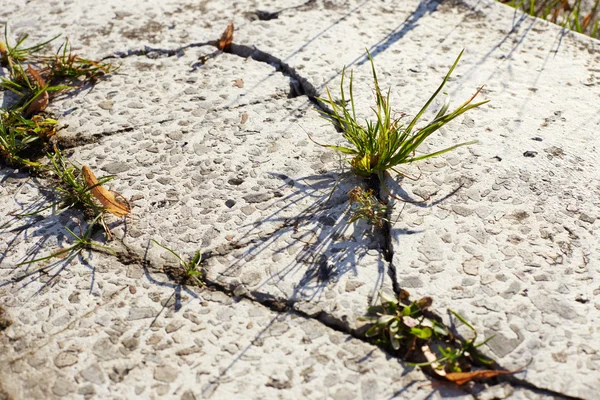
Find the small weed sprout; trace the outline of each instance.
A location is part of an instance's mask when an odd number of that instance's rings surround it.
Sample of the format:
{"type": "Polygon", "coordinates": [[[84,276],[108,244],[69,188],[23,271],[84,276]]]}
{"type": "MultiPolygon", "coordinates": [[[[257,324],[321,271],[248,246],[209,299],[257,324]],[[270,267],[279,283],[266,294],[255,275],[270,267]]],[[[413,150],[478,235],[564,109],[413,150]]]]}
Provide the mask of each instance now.
{"type": "Polygon", "coordinates": [[[199,268],[202,261],[202,250],[197,250],[193,257],[189,261],[185,261],[181,256],[167,246],[161,244],[152,238],[151,241],[169,252],[176,257],[179,261],[185,275],[187,279],[191,279],[195,281],[198,285],[203,286],[204,284],[202,280],[202,272],[199,268]]]}
{"type": "Polygon", "coordinates": [[[84,250],[101,249],[116,255],[114,250],[109,247],[98,244],[91,239],[92,234],[95,226],[101,216],[100,215],[94,219],[85,232],[83,232],[80,225],[80,234],[78,235],[66,226],[65,228],[74,240],[74,245],[70,247],[62,249],[47,256],[17,264],[17,266],[26,265],[54,258],[65,258],[68,263],[76,256],[84,250]],[[66,258],[61,256],[67,253],[66,258]]]}
{"type": "Polygon", "coordinates": [[[390,90],[385,96],[381,91],[378,81],[373,59],[367,49],[368,56],[371,64],[376,96],[375,120],[367,120],[364,126],[359,123],[356,116],[353,89],[353,73],[350,74],[349,95],[350,111],[345,107],[348,98],[345,92],[344,83],[346,72],[344,67],[340,84],[341,96],[341,103],[334,100],[328,88],[327,93],[328,97],[317,99],[332,109],[332,113],[321,113],[324,118],[332,121],[341,127],[344,137],[352,146],[318,145],[338,151],[351,157],[349,162],[354,172],[363,177],[377,176],[383,188],[390,194],[383,184],[385,173],[389,170],[401,175],[403,174],[396,168],[400,165],[414,162],[443,154],[459,147],[476,143],[475,141],[455,145],[448,148],[425,155],[415,156],[415,152],[418,148],[429,136],[454,119],[468,111],[489,102],[487,101],[472,103],[481,88],[467,101],[450,113],[448,99],[432,121],[422,128],[416,130],[416,125],[437,96],[442,90],[458,63],[463,53],[461,52],[438,88],[414,118],[406,126],[400,122],[402,117],[394,118],[390,104],[390,90]]]}
{"type": "Polygon", "coordinates": [[[386,216],[387,208],[382,202],[375,197],[372,188],[366,191],[358,186],[348,192],[351,216],[349,222],[352,223],[360,219],[362,219],[379,228],[382,228],[387,220],[386,216]]]}

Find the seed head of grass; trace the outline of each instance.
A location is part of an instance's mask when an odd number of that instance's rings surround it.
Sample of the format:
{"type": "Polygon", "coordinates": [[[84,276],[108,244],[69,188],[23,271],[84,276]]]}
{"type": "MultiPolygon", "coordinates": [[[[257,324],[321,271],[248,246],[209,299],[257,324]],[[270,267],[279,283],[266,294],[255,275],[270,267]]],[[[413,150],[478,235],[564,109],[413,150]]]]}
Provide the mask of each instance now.
{"type": "Polygon", "coordinates": [[[449,100],[445,103],[432,121],[419,130],[415,126],[434,100],[442,90],[462,56],[461,52],[438,88],[414,118],[406,125],[402,123],[401,118],[394,118],[390,104],[390,90],[385,96],[381,91],[378,81],[373,59],[367,49],[368,56],[371,63],[376,99],[376,106],[373,110],[376,118],[372,120],[366,120],[364,125],[360,124],[356,116],[353,89],[353,74],[350,73],[349,96],[346,95],[344,87],[345,72],[344,68],[340,85],[341,95],[341,105],[335,101],[327,87],[327,98],[318,99],[331,109],[332,113],[323,113],[323,117],[332,121],[342,128],[344,138],[351,144],[347,146],[321,145],[350,156],[349,164],[358,175],[368,177],[375,175],[383,182],[386,171],[393,171],[400,174],[396,167],[400,165],[437,156],[465,145],[472,144],[476,142],[461,143],[426,155],[415,156],[415,152],[418,148],[429,136],[454,119],[472,109],[481,106],[489,101],[472,103],[481,88],[470,99],[451,112],[448,112],[449,100]],[[350,112],[345,106],[347,97],[351,106],[350,112]]]}
{"type": "Polygon", "coordinates": [[[351,216],[349,222],[352,223],[360,219],[364,220],[382,229],[385,221],[387,221],[386,216],[387,207],[379,200],[375,196],[372,189],[364,190],[358,186],[348,192],[351,216]]]}

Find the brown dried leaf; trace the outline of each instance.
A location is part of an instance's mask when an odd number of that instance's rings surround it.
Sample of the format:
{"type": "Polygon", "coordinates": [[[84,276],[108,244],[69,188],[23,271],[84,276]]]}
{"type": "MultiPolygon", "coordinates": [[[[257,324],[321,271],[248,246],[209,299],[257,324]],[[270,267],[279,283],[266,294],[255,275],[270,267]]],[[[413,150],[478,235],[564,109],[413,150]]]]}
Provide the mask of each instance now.
{"type": "Polygon", "coordinates": [[[49,95],[47,91],[44,91],[34,99],[30,104],[25,112],[25,115],[28,116],[45,110],[49,103],[49,95]]]}
{"type": "Polygon", "coordinates": [[[590,22],[592,17],[592,13],[590,11],[584,18],[582,22],[582,30],[586,30],[590,22]]]}
{"type": "Polygon", "coordinates": [[[29,64],[27,73],[28,72],[38,84],[40,88],[42,88],[46,86],[46,82],[45,81],[41,76],[37,70],[30,65],[29,64]]]}
{"type": "Polygon", "coordinates": [[[236,79],[231,82],[234,82],[232,86],[235,87],[242,88],[244,87],[244,83],[242,79],[236,79]]]}
{"type": "Polygon", "coordinates": [[[513,371],[499,370],[482,370],[467,372],[458,372],[446,373],[445,378],[458,385],[462,385],[471,381],[492,378],[501,375],[508,375],[513,374],[519,372],[526,367],[523,367],[513,371]]]}
{"type": "Polygon", "coordinates": [[[226,51],[231,45],[233,40],[234,26],[233,22],[229,24],[229,25],[223,33],[217,44],[217,48],[222,51],[226,51]]]}
{"type": "Polygon", "coordinates": [[[82,171],[86,184],[92,194],[102,205],[107,211],[118,217],[126,216],[131,213],[129,206],[127,204],[117,201],[113,193],[102,186],[98,184],[98,180],[88,166],[83,166],[82,171]]]}

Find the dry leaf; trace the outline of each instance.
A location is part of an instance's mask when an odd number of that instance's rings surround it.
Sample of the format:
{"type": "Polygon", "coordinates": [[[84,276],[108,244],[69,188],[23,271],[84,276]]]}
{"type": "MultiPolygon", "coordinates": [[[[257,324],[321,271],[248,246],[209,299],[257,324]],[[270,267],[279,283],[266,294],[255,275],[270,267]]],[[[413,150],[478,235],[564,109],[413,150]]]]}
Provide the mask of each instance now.
{"type": "Polygon", "coordinates": [[[98,184],[98,180],[88,166],[83,166],[82,171],[86,184],[95,198],[98,200],[107,211],[119,217],[125,216],[131,213],[130,208],[127,204],[117,201],[113,193],[102,186],[98,184]]]}
{"type": "Polygon", "coordinates": [[[444,377],[458,385],[462,385],[471,381],[492,378],[501,375],[508,375],[513,374],[519,372],[526,367],[523,367],[513,371],[499,370],[482,370],[467,372],[459,372],[447,373],[444,377]]]}
{"type": "Polygon", "coordinates": [[[229,25],[223,33],[217,44],[217,48],[222,51],[226,51],[231,45],[233,40],[234,26],[233,22],[229,24],[229,25]]]}
{"type": "Polygon", "coordinates": [[[31,115],[45,110],[49,103],[49,95],[47,91],[44,91],[33,100],[29,105],[25,113],[26,117],[31,115]]]}
{"type": "Polygon", "coordinates": [[[592,17],[592,13],[590,11],[584,18],[582,22],[582,29],[585,31],[590,22],[592,17]]]}
{"type": "Polygon", "coordinates": [[[244,83],[242,79],[236,79],[231,82],[234,82],[232,86],[240,88],[242,88],[244,87],[244,83]]]}
{"type": "Polygon", "coordinates": [[[42,88],[46,86],[46,82],[45,81],[40,75],[37,70],[30,65],[29,64],[27,73],[28,72],[38,84],[40,88],[42,88]]]}
{"type": "Polygon", "coordinates": [[[250,116],[246,113],[243,113],[241,116],[241,124],[245,124],[249,117],[250,116]]]}

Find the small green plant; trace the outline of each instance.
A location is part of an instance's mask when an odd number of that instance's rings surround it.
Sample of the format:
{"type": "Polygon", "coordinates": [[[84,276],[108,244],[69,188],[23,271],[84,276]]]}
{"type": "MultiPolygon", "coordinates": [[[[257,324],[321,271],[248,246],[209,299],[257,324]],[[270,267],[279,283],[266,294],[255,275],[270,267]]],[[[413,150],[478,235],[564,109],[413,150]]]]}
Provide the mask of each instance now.
{"type": "MultiPolygon", "coordinates": [[[[65,157],[59,149],[55,147],[54,154],[48,154],[51,164],[51,170],[58,179],[55,189],[57,190],[61,199],[58,203],[55,203],[51,206],[60,206],[59,213],[69,208],[80,208],[91,217],[96,218],[104,213],[103,207],[97,205],[91,192],[92,187],[88,187],[83,176],[82,169],[76,166],[65,157]]],[[[115,177],[111,175],[100,178],[96,186],[103,185],[111,180],[115,177]]]]}
{"type": "Polygon", "coordinates": [[[473,326],[457,313],[451,310],[452,314],[474,332],[474,338],[465,341],[457,339],[445,325],[430,316],[427,311],[432,304],[432,297],[426,297],[414,302],[408,302],[408,293],[404,292],[397,298],[383,292],[379,292],[379,305],[369,307],[366,316],[360,319],[369,322],[369,327],[364,334],[376,344],[394,351],[404,350],[404,359],[419,359],[414,353],[420,353],[422,357],[428,359],[426,363],[408,363],[413,366],[430,366],[441,374],[459,373],[470,367],[472,362],[491,366],[494,362],[478,352],[478,348],[488,341],[476,344],[477,333],[473,326]],[[437,354],[431,348],[433,344],[437,344],[437,354]]]}
{"type": "Polygon", "coordinates": [[[449,312],[453,315],[473,332],[473,338],[463,341],[458,341],[456,347],[444,346],[438,345],[438,350],[441,356],[437,360],[424,363],[411,364],[417,366],[424,366],[436,364],[443,366],[445,365],[446,372],[462,372],[461,363],[462,359],[466,357],[474,357],[480,364],[490,365],[495,362],[480,354],[477,349],[485,344],[495,336],[492,336],[477,344],[476,342],[478,335],[476,329],[460,315],[454,311],[449,309],[449,312]]]}
{"type": "Polygon", "coordinates": [[[375,197],[372,189],[364,190],[358,186],[348,192],[351,216],[349,222],[352,223],[360,219],[365,220],[371,224],[376,226],[382,228],[387,220],[386,216],[387,208],[382,202],[375,197]]]}
{"type": "Polygon", "coordinates": [[[365,336],[372,339],[378,345],[389,346],[394,350],[399,350],[404,343],[406,348],[413,347],[417,339],[428,340],[435,336],[447,336],[449,332],[446,327],[434,320],[424,317],[423,312],[432,305],[432,300],[429,296],[409,304],[404,304],[397,298],[382,291],[379,294],[380,305],[368,307],[367,315],[360,320],[371,322],[371,327],[366,331],[365,336]]]}
{"type": "Polygon", "coordinates": [[[204,284],[202,280],[202,273],[199,268],[202,261],[202,250],[197,250],[193,257],[189,261],[185,261],[181,256],[167,246],[161,244],[152,238],[151,240],[154,243],[173,254],[179,261],[185,275],[186,279],[191,279],[195,281],[198,285],[203,286],[204,284]]]}
{"type": "Polygon", "coordinates": [[[599,31],[599,24],[598,15],[600,0],[595,0],[593,4],[587,13],[582,9],[582,0],[499,0],[503,3],[527,13],[531,15],[560,25],[564,28],[596,38],[600,38],[599,31]]]}
{"type": "Polygon", "coordinates": [[[384,96],[379,85],[373,59],[367,49],[368,56],[371,64],[376,96],[375,120],[366,120],[364,126],[359,123],[356,116],[353,89],[353,73],[350,74],[349,95],[350,111],[346,108],[347,98],[344,87],[345,72],[344,68],[340,85],[341,93],[341,104],[334,100],[327,87],[328,98],[317,99],[332,109],[332,113],[322,113],[323,118],[331,120],[341,127],[344,138],[350,142],[351,146],[320,145],[350,156],[349,162],[354,172],[363,177],[377,176],[383,187],[385,173],[390,170],[400,174],[396,167],[400,165],[437,156],[461,146],[472,144],[476,142],[462,143],[430,154],[415,156],[415,151],[428,137],[450,121],[470,110],[489,102],[485,101],[472,103],[481,88],[467,101],[452,112],[447,112],[449,107],[449,99],[442,107],[433,120],[422,128],[417,129],[416,125],[425,112],[446,84],[463,53],[461,52],[438,88],[414,118],[406,126],[400,122],[402,117],[394,118],[392,113],[390,102],[390,91],[384,96]]]}
{"type": "Polygon", "coordinates": [[[97,216],[84,232],[80,225],[80,234],[78,235],[66,226],[65,228],[74,240],[74,244],[67,248],[62,249],[47,256],[40,258],[23,262],[16,265],[18,266],[31,264],[54,258],[65,258],[66,263],[70,261],[84,250],[101,249],[109,252],[113,254],[116,254],[114,250],[106,246],[101,245],[95,242],[91,238],[91,236],[98,220],[102,216],[97,216]]]}

